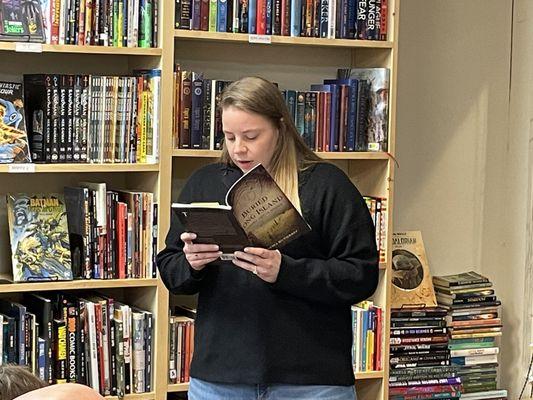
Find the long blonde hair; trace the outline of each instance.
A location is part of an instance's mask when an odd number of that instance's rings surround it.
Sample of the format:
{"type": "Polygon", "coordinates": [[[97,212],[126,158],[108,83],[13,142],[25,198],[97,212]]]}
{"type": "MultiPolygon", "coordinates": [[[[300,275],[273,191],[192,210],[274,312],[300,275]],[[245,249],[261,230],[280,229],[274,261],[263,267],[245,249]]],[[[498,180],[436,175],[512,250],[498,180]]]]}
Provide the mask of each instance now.
{"type": "MultiPolygon", "coordinates": [[[[268,119],[279,132],[278,138],[275,149],[269,168],[269,172],[280,187],[297,209],[301,212],[300,201],[298,193],[298,172],[321,160],[314,152],[309,149],[298,132],[280,91],[274,84],[260,77],[245,77],[229,85],[224,91],[218,105],[222,112],[229,107],[234,107],[240,110],[258,114],[268,119]]],[[[234,166],[224,143],[222,152],[221,161],[229,165],[234,166]]]]}

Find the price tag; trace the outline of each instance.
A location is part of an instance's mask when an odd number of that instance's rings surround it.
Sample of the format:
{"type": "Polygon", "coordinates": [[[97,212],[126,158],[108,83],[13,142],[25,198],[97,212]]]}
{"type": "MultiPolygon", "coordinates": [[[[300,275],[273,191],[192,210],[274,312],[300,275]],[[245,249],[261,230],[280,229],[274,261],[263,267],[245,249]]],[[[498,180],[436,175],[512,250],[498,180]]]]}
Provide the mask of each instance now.
{"type": "Polygon", "coordinates": [[[43,47],[41,43],[40,43],[16,42],[15,46],[15,51],[18,52],[42,53],[43,49],[43,47]]]}
{"type": "Polygon", "coordinates": [[[250,34],[249,37],[249,43],[269,44],[271,44],[271,35],[266,35],[250,34]]]}
{"type": "Polygon", "coordinates": [[[35,164],[29,163],[25,164],[9,164],[8,167],[8,172],[11,173],[35,173],[36,167],[35,169],[35,164]]]}

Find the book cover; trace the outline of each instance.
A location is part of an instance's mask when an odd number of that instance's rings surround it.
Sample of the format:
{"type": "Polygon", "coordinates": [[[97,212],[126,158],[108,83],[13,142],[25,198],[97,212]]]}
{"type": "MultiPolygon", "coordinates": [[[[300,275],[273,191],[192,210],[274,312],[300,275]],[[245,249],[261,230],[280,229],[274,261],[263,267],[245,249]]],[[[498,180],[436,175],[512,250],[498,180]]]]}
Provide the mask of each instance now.
{"type": "MultiPolygon", "coordinates": [[[[365,81],[369,83],[369,107],[367,119],[366,138],[367,147],[366,151],[387,151],[388,145],[389,96],[390,78],[390,71],[386,68],[351,68],[346,69],[338,69],[338,79],[355,79],[361,81],[365,81]]],[[[361,131],[359,135],[365,135],[365,132],[361,131]]]]}
{"type": "Polygon", "coordinates": [[[8,217],[12,257],[13,277],[14,281],[65,280],[72,280],[71,259],[65,204],[62,196],[58,194],[9,194],[7,199],[8,217]]]}
{"type": "Polygon", "coordinates": [[[421,234],[421,231],[407,231],[393,233],[392,256],[392,287],[391,308],[397,308],[414,305],[429,307],[433,307],[437,305],[435,293],[433,287],[421,234]]]}
{"type": "Polygon", "coordinates": [[[311,229],[263,166],[259,164],[241,177],[229,190],[226,196],[226,205],[201,204],[187,204],[173,203],[172,208],[187,231],[197,233],[197,243],[212,244],[218,244],[224,253],[231,253],[250,245],[270,249],[278,249],[311,229]]]}
{"type": "Polygon", "coordinates": [[[0,163],[10,163],[19,162],[24,163],[31,162],[25,119],[24,108],[24,96],[22,83],[0,81],[0,163]]]}
{"type": "Polygon", "coordinates": [[[459,286],[473,285],[489,283],[489,279],[485,277],[474,271],[470,271],[464,273],[442,276],[437,276],[433,277],[433,281],[435,285],[452,288],[459,286]]]}

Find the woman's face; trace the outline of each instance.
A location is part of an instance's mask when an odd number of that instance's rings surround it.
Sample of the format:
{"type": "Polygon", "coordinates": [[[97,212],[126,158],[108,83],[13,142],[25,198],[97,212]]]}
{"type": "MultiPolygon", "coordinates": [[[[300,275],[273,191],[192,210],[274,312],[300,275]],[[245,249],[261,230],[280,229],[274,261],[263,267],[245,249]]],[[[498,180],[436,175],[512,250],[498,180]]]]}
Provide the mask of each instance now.
{"type": "Polygon", "coordinates": [[[278,130],[268,119],[261,115],[241,110],[232,106],[225,108],[222,112],[222,122],[225,138],[225,142],[230,158],[244,173],[260,163],[268,170],[274,153],[279,134],[278,130]]]}

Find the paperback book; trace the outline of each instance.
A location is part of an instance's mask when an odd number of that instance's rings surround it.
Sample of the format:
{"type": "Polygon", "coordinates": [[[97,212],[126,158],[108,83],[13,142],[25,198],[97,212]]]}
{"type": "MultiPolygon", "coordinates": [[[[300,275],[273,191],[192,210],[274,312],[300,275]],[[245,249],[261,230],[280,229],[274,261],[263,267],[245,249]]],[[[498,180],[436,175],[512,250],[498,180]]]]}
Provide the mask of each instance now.
{"type": "Polygon", "coordinates": [[[242,250],[245,246],[252,246],[273,249],[281,248],[303,234],[310,231],[310,227],[263,166],[259,164],[241,177],[229,190],[226,195],[226,205],[215,203],[194,203],[190,204],[176,203],[172,204],[172,208],[187,232],[194,232],[197,236],[196,242],[206,244],[218,244],[224,254],[222,259],[229,259],[234,251],[242,250]]]}
{"type": "Polygon", "coordinates": [[[7,200],[8,217],[12,257],[13,277],[14,281],[72,280],[71,261],[65,204],[62,195],[56,194],[9,194],[7,200]]]}

